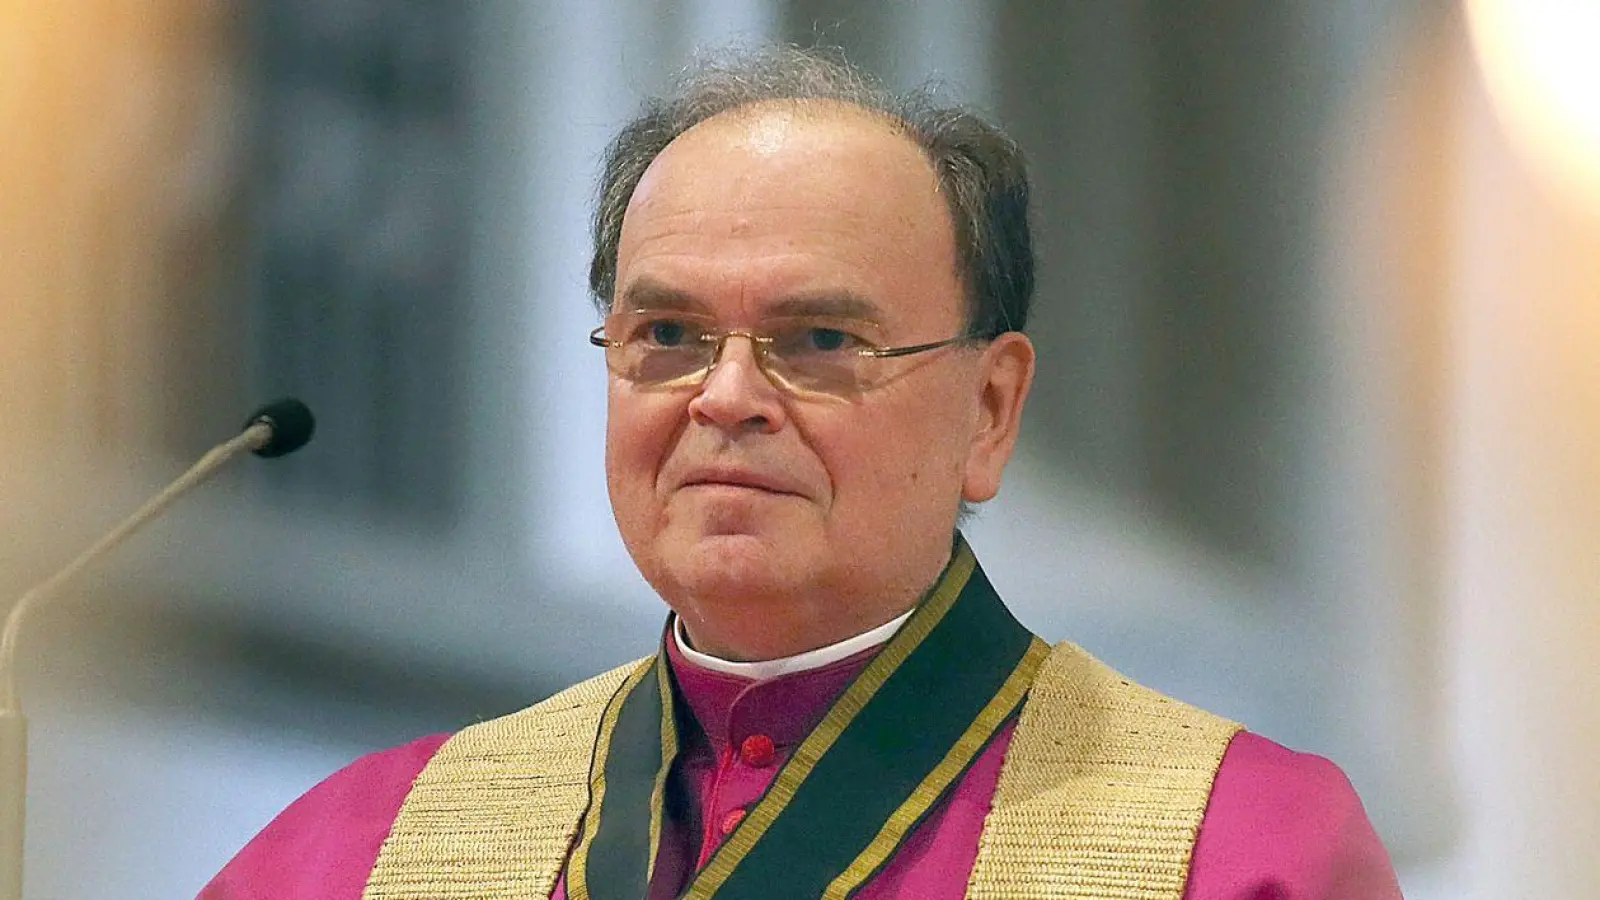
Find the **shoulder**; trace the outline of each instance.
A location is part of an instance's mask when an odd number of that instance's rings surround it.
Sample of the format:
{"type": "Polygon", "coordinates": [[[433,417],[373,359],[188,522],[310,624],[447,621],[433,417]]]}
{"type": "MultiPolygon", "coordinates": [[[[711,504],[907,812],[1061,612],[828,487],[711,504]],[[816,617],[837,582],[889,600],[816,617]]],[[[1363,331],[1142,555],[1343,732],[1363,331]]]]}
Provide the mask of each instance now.
{"type": "Polygon", "coordinates": [[[1046,885],[1065,887],[1059,895],[1177,896],[1183,890],[1185,869],[1219,764],[1238,725],[1139,686],[1074,645],[1063,643],[1051,650],[1032,683],[1001,768],[971,884],[973,896],[1019,897],[1017,872],[1042,896],[1046,885]]]}
{"type": "MultiPolygon", "coordinates": [[[[1087,845],[1102,848],[1113,836],[1094,832],[1107,810],[1146,810],[1154,796],[1189,835],[1170,847],[1178,863],[1190,863],[1184,900],[1229,900],[1265,896],[1294,900],[1398,900],[1400,893],[1390,861],[1348,779],[1335,764],[1319,756],[1294,752],[1223,719],[1138,685],[1071,644],[1058,645],[1038,675],[1006,763],[1017,763],[1018,785],[1033,785],[1009,797],[1004,771],[994,808],[1021,802],[1035,819],[1046,804],[1054,811],[1089,810],[1082,823],[1061,818],[1061,834],[1092,834],[1087,845]]],[[[1152,842],[1141,837],[1138,852],[1147,852],[1152,842]]]]}
{"type": "Polygon", "coordinates": [[[1187,900],[1216,900],[1255,895],[1270,886],[1287,900],[1332,900],[1401,897],[1392,866],[1352,784],[1338,766],[1321,756],[1296,752],[1255,734],[1240,731],[1230,743],[1219,768],[1194,850],[1187,900]]]}
{"type": "Polygon", "coordinates": [[[519,712],[472,725],[456,733],[429,736],[395,748],[363,756],[332,775],[293,802],[244,847],[200,894],[201,900],[339,900],[360,898],[377,858],[413,788],[444,759],[472,754],[507,738],[525,737],[530,726],[561,734],[583,732],[570,729],[573,720],[597,719],[606,702],[640,662],[633,662],[585,680],[519,712]]]}
{"type": "Polygon", "coordinates": [[[1313,810],[1342,820],[1365,815],[1361,803],[1347,777],[1337,765],[1321,756],[1293,751],[1264,737],[1245,731],[1238,734],[1230,744],[1218,772],[1210,812],[1217,812],[1219,800],[1225,809],[1239,808],[1249,811],[1259,827],[1270,825],[1286,828],[1295,827],[1302,813],[1313,810]]]}
{"type": "Polygon", "coordinates": [[[569,710],[576,707],[603,705],[613,696],[627,678],[644,664],[655,660],[653,656],[634,660],[575,684],[522,711],[503,718],[569,710]]]}
{"type": "Polygon", "coordinates": [[[648,657],[633,661],[585,680],[520,711],[472,725],[457,733],[438,753],[439,765],[467,757],[481,757],[512,749],[516,755],[542,751],[547,740],[568,744],[577,741],[583,744],[585,753],[606,706],[630,675],[655,658],[648,657]]]}
{"type": "Polygon", "coordinates": [[[365,755],[325,779],[292,803],[249,842],[201,892],[200,900],[253,900],[269,898],[360,898],[366,877],[415,778],[451,735],[440,733],[392,749],[365,755]]]}
{"type": "Polygon", "coordinates": [[[324,812],[342,810],[354,816],[370,812],[375,803],[384,804],[387,795],[398,794],[402,797],[417,774],[452,735],[443,733],[423,737],[400,746],[364,755],[326,778],[288,809],[293,810],[301,804],[318,805],[324,812]]]}
{"type": "Polygon", "coordinates": [[[1036,709],[1035,718],[1049,717],[1061,720],[1053,724],[1096,733],[1109,730],[1120,739],[1146,737],[1131,744],[1149,746],[1157,733],[1166,734],[1198,762],[1208,758],[1213,771],[1231,737],[1241,728],[1238,724],[1157,692],[1131,680],[1073,643],[1063,642],[1054,646],[1037,674],[1023,713],[1026,726],[1030,708],[1036,709]],[[1144,725],[1156,731],[1141,730],[1144,725]]]}

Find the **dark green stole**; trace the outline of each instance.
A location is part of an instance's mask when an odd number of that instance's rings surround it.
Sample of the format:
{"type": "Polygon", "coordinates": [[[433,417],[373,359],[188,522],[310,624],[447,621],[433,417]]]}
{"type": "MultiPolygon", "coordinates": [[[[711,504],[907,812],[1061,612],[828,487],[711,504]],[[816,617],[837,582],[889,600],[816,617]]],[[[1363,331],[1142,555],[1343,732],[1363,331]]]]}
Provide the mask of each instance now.
{"type": "MultiPolygon", "coordinates": [[[[983,574],[965,540],[958,537],[947,569],[914,613],[849,686],[779,772],[770,787],[680,896],[691,898],[843,898],[854,894],[885,862],[1019,708],[1049,648],[1012,618],[983,574]]],[[[659,846],[666,780],[679,748],[675,699],[664,650],[632,671],[604,710],[590,774],[590,800],[566,872],[567,896],[573,900],[641,900],[646,896],[659,846]]]]}

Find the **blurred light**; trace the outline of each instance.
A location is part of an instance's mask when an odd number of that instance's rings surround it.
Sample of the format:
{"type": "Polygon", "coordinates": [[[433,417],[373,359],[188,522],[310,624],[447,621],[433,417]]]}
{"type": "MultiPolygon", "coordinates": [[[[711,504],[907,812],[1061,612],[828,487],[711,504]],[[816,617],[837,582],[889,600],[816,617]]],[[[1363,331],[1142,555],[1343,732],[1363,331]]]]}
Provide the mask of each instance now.
{"type": "Polygon", "coordinates": [[[1600,4],[1591,0],[1464,0],[1472,39],[1490,97],[1514,142],[1561,191],[1581,190],[1592,208],[1600,209],[1600,4]]]}

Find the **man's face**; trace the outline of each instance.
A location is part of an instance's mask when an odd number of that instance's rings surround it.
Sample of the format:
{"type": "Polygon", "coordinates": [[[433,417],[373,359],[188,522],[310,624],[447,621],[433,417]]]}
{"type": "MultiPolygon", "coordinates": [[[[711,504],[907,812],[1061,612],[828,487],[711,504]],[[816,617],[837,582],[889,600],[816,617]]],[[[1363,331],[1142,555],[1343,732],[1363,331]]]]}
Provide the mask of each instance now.
{"type": "MultiPolygon", "coordinates": [[[[730,338],[716,368],[699,385],[655,390],[611,376],[607,448],[608,485],[619,529],[642,574],[680,615],[697,647],[732,658],[771,658],[825,645],[887,621],[913,604],[946,563],[959,501],[989,499],[1010,450],[1033,359],[1026,339],[1014,334],[991,346],[960,345],[902,359],[870,360],[895,376],[880,387],[843,399],[800,398],[784,392],[762,373],[748,339],[730,338]]],[[[713,118],[679,137],[652,164],[631,199],[621,234],[613,311],[666,307],[711,316],[723,329],[756,329],[777,315],[846,313],[872,319],[892,347],[936,341],[961,333],[966,316],[949,215],[932,170],[920,150],[878,118],[845,106],[764,105],[713,118]]]]}

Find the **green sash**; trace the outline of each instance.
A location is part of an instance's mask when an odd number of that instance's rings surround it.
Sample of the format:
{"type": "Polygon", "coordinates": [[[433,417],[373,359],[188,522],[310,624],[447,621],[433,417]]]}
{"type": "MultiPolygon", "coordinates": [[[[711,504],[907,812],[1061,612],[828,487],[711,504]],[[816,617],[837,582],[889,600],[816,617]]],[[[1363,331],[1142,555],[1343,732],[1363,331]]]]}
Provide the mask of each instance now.
{"type": "MultiPolygon", "coordinates": [[[[958,538],[950,563],[925,601],[839,698],[779,772],[771,786],[688,887],[683,897],[851,897],[881,866],[1019,708],[1049,648],[1020,625],[1002,605],[964,540],[958,538]]],[[[567,868],[567,893],[572,900],[637,900],[646,894],[659,847],[664,786],[678,748],[673,692],[664,651],[631,670],[604,710],[589,778],[589,805],[567,868]]]]}

